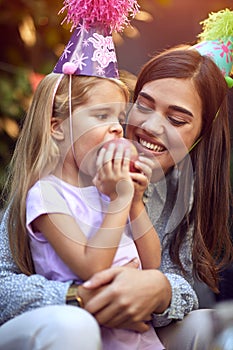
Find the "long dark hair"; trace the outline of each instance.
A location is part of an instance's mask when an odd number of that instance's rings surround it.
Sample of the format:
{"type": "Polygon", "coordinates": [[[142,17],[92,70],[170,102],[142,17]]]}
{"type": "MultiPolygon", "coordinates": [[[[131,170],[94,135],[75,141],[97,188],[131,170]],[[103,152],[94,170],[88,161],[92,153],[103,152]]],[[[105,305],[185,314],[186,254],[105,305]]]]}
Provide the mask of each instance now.
{"type": "Polygon", "coordinates": [[[194,174],[194,198],[192,210],[186,214],[183,220],[174,231],[169,244],[171,258],[185,273],[185,266],[182,266],[179,254],[180,248],[185,239],[187,230],[192,223],[194,227],[192,252],[194,271],[195,275],[209,286],[213,291],[218,292],[219,270],[232,260],[232,246],[229,231],[229,212],[231,192],[230,187],[230,141],[227,102],[227,85],[221,72],[212,60],[208,57],[200,55],[196,50],[185,47],[178,47],[166,51],[152,58],[142,69],[139,75],[135,89],[134,102],[145,84],[154,80],[169,78],[188,79],[192,80],[202,101],[202,121],[201,140],[190,152],[194,174]]]}

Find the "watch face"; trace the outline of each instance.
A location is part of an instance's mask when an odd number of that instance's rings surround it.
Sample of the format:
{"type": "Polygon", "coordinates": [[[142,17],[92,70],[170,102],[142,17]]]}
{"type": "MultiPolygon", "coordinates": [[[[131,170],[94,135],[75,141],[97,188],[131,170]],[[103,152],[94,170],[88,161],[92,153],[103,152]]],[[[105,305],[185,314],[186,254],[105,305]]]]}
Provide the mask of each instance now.
{"type": "Polygon", "coordinates": [[[77,287],[75,287],[71,286],[71,288],[70,286],[67,293],[67,297],[70,298],[74,298],[75,299],[77,295],[77,287]]]}
{"type": "Polygon", "coordinates": [[[78,307],[80,306],[78,300],[77,301],[77,296],[78,286],[72,286],[74,285],[70,286],[67,292],[66,299],[66,304],[70,305],[74,305],[74,306],[78,307]]]}

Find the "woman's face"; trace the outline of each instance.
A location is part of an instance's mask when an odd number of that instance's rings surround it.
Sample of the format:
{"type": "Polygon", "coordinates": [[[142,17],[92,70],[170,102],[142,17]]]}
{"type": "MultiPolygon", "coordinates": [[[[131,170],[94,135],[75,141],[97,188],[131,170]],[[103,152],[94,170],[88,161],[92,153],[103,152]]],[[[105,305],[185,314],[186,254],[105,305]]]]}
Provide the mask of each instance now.
{"type": "Polygon", "coordinates": [[[137,100],[129,113],[126,130],[126,137],[139,143],[139,152],[149,156],[153,156],[155,160],[155,169],[162,168],[164,174],[173,166],[183,159],[200,134],[202,125],[202,103],[191,79],[183,79],[167,78],[149,82],[144,85],[138,96],[137,100]]]}

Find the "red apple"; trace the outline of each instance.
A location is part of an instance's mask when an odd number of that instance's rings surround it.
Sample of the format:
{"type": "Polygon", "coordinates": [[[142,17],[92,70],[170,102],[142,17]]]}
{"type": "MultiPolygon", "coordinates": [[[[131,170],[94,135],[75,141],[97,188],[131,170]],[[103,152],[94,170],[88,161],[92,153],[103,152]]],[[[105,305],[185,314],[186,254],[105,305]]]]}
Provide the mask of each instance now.
{"type": "Polygon", "coordinates": [[[134,166],[134,162],[138,159],[138,152],[135,146],[132,142],[127,139],[123,138],[119,138],[111,140],[110,140],[106,142],[103,146],[106,150],[109,146],[109,145],[114,143],[116,146],[117,147],[119,145],[124,145],[125,149],[129,148],[131,152],[130,161],[130,172],[141,172],[134,166]]]}

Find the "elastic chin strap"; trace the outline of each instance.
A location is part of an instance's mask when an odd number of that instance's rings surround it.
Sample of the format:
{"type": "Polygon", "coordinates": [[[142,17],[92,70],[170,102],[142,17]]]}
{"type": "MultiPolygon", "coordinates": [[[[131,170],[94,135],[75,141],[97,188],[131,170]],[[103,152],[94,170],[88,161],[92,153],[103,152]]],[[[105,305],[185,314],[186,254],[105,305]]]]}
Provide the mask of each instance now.
{"type": "Polygon", "coordinates": [[[72,74],[70,74],[69,77],[69,88],[68,92],[69,96],[69,121],[70,137],[71,147],[74,159],[76,159],[74,148],[73,139],[73,135],[72,118],[72,74]]]}
{"type": "Polygon", "coordinates": [[[202,140],[203,136],[202,136],[200,137],[199,137],[191,147],[190,147],[188,152],[190,153],[197,144],[202,140]]]}
{"type": "MultiPolygon", "coordinates": [[[[203,136],[203,135],[199,137],[191,147],[190,147],[188,152],[190,153],[198,143],[202,140],[203,136]]],[[[218,110],[219,111],[217,111],[212,123],[214,123],[216,119],[218,116],[221,106],[220,106],[218,110]]]]}
{"type": "MultiPolygon", "coordinates": [[[[70,137],[71,147],[74,158],[75,159],[76,159],[74,149],[73,141],[73,137],[72,118],[72,74],[69,74],[69,82],[68,91],[69,115],[69,121],[70,137]]],[[[58,79],[54,88],[53,94],[52,105],[53,107],[56,94],[61,81],[65,74],[60,74],[59,78],[58,79]]]]}

